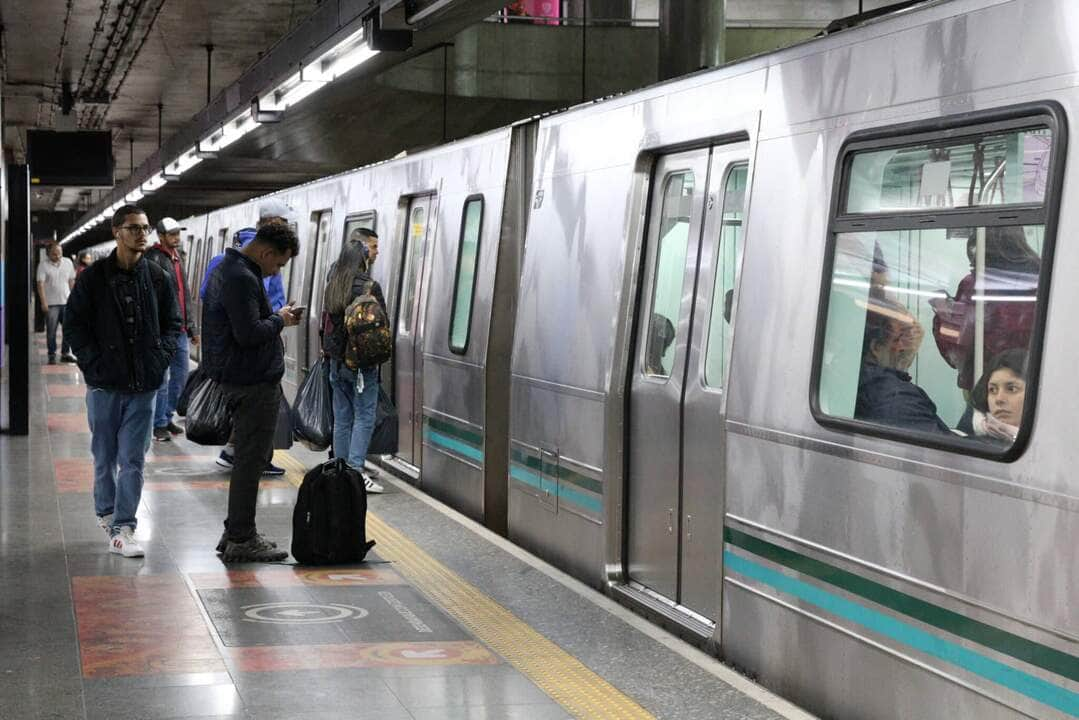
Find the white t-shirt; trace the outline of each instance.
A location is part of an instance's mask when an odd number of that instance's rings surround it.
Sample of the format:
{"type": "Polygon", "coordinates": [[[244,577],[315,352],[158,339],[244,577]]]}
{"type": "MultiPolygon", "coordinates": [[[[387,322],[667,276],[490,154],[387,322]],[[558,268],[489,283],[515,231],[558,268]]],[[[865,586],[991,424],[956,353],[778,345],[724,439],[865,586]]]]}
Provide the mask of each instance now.
{"type": "Polygon", "coordinates": [[[70,294],[69,281],[74,280],[76,275],[74,266],[70,258],[62,257],[57,264],[46,258],[39,263],[36,275],[36,280],[44,283],[45,298],[48,305],[65,305],[70,294]]]}

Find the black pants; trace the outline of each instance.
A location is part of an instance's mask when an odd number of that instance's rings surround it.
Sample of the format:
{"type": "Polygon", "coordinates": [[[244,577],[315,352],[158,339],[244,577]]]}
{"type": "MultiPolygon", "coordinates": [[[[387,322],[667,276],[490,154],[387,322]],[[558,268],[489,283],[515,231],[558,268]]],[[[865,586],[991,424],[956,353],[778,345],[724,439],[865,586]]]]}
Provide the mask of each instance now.
{"type": "Polygon", "coordinates": [[[247,540],[256,532],[255,518],[259,483],[263,472],[272,458],[274,434],[281,394],[280,383],[275,382],[248,386],[221,385],[232,407],[235,449],[230,481],[227,518],[225,525],[230,541],[241,542],[247,540]]]}

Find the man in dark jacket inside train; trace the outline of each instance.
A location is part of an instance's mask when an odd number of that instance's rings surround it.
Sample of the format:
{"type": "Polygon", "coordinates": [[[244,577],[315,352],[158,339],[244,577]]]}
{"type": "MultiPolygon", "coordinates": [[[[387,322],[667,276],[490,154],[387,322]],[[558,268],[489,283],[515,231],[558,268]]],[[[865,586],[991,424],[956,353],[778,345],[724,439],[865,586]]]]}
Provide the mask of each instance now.
{"type": "Polygon", "coordinates": [[[117,247],[107,258],[90,265],[80,276],[65,307],[65,332],[88,387],[86,400],[94,467],[94,502],[99,524],[109,534],[109,551],[128,557],[143,556],[143,549],[135,539],[136,514],[141,498],[145,453],[148,445],[156,393],[174,355],[182,323],[171,278],[164,270],[144,258],[150,228],[145,212],[129,204],[116,211],[111,224],[117,247]]]}
{"type": "Polygon", "coordinates": [[[275,313],[271,310],[263,285],[263,278],[278,273],[299,251],[298,238],[287,225],[269,224],[259,228],[255,238],[241,250],[229,248],[207,283],[203,306],[203,366],[208,376],[220,383],[232,409],[235,449],[232,466],[225,531],[217,547],[226,562],[272,562],[284,559],[288,554],[257,533],[255,518],[260,476],[272,457],[274,435],[281,394],[280,381],[284,373],[284,354],[281,332],[285,327],[298,325],[303,311],[288,304],[275,313]]]}
{"type": "Polygon", "coordinates": [[[903,305],[888,299],[871,297],[867,309],[862,354],[862,364],[856,398],[855,419],[929,433],[950,433],[948,426],[938,417],[936,406],[924,390],[912,382],[907,370],[913,363],[924,336],[923,328],[903,305]]]}
{"type": "Polygon", "coordinates": [[[153,437],[157,441],[169,441],[172,435],[182,434],[183,430],[173,422],[172,416],[187,378],[189,359],[188,341],[195,346],[200,341],[197,331],[190,317],[188,288],[179,251],[183,227],[173,218],[165,217],[157,223],[158,242],[146,252],[147,259],[162,268],[173,280],[182,321],[181,332],[178,336],[177,349],[156,397],[153,437]]]}

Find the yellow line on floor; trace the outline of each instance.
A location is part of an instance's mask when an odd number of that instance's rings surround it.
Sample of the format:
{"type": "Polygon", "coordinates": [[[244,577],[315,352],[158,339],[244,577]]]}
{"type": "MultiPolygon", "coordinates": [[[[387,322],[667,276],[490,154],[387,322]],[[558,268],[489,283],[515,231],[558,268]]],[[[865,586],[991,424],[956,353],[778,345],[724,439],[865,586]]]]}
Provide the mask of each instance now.
{"type": "MultiPolygon", "coordinates": [[[[413,585],[466,627],[478,639],[500,655],[575,717],[587,720],[645,720],[653,717],[648,711],[474,586],[458,576],[372,512],[367,512],[367,536],[377,541],[377,552],[381,557],[394,563],[394,568],[413,585]]],[[[285,452],[277,451],[274,461],[286,468],[290,482],[297,486],[296,473],[302,481],[303,465],[285,452]]]]}
{"type": "Polygon", "coordinates": [[[303,463],[298,460],[285,450],[275,450],[273,456],[273,462],[286,470],[285,477],[294,487],[299,487],[307,470],[303,463]]]}

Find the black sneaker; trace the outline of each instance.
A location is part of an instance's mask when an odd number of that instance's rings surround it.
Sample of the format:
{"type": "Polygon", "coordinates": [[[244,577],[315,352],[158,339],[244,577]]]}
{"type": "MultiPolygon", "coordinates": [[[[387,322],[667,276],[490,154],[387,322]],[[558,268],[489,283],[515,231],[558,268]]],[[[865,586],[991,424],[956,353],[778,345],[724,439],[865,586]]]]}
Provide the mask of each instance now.
{"type": "Polygon", "coordinates": [[[153,430],[153,437],[154,441],[161,442],[171,441],[171,436],[167,427],[155,427],[153,430]]]}
{"type": "Polygon", "coordinates": [[[180,435],[184,434],[184,429],[180,427],[170,420],[166,428],[172,435],[180,435]]]}
{"type": "Polygon", "coordinates": [[[233,464],[234,459],[233,455],[224,450],[223,449],[215,461],[218,466],[229,469],[233,468],[233,464]]]}
{"type": "Polygon", "coordinates": [[[227,562],[277,562],[288,558],[288,552],[277,548],[274,544],[267,541],[256,532],[252,537],[243,542],[228,541],[222,555],[222,561],[227,562]]]}
{"type": "MultiPolygon", "coordinates": [[[[219,554],[224,553],[228,543],[227,530],[223,531],[215,550],[219,554]]],[[[273,548],[277,547],[276,543],[272,541],[262,539],[273,548]]]]}
{"type": "Polygon", "coordinates": [[[269,476],[280,476],[285,474],[285,469],[281,467],[275,465],[271,462],[272,463],[268,463],[262,474],[269,476]]]}
{"type": "Polygon", "coordinates": [[[71,352],[67,352],[62,354],[60,358],[62,362],[69,363],[77,363],[77,358],[71,352]]]}
{"type": "Polygon", "coordinates": [[[57,360],[55,355],[49,355],[48,357],[48,361],[47,361],[49,365],[56,365],[58,361],[57,360]]]}

